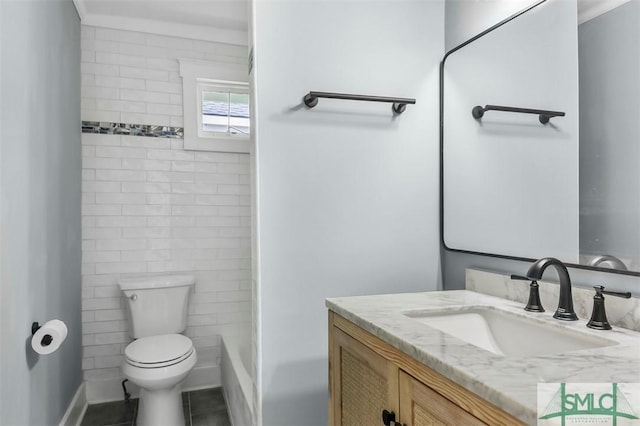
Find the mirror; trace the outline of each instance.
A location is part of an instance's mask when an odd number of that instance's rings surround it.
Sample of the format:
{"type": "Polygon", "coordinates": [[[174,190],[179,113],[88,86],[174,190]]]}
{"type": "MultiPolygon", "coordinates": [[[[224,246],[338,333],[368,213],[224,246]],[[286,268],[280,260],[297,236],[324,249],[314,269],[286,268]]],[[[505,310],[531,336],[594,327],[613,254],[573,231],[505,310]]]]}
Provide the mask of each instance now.
{"type": "Polygon", "coordinates": [[[582,9],[578,20],[576,0],[545,0],[516,17],[511,18],[448,53],[442,65],[442,161],[443,243],[451,250],[527,260],[553,256],[575,266],[640,276],[640,77],[640,0],[629,1],[593,0],[579,2],[582,9]],[[472,109],[489,105],[561,112],[565,116],[553,116],[547,121],[534,111],[514,112],[485,108],[474,116],[472,109]]]}

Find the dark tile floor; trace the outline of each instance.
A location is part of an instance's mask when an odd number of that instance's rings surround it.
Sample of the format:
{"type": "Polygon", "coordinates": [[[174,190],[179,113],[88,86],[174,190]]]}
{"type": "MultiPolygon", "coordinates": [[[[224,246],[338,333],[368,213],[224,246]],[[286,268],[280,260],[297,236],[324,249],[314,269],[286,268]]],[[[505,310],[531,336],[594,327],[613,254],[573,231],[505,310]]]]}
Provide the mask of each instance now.
{"type": "MultiPolygon", "coordinates": [[[[184,392],[182,396],[186,426],[231,426],[221,388],[213,388],[196,391],[184,392]]],[[[89,405],[81,424],[83,426],[134,426],[137,413],[138,399],[133,399],[128,403],[121,401],[89,405]]]]}

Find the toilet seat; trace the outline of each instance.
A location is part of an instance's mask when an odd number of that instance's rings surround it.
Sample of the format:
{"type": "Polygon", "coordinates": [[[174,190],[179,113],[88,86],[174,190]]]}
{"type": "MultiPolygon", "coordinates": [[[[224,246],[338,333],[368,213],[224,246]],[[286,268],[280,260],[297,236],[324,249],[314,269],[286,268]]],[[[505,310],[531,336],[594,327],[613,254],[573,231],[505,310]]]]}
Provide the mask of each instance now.
{"type": "Polygon", "coordinates": [[[125,349],[125,358],[127,363],[133,366],[141,368],[161,368],[170,366],[182,362],[192,354],[194,350],[192,341],[188,337],[178,334],[166,334],[161,335],[146,337],[138,339],[128,345],[125,349]]]}

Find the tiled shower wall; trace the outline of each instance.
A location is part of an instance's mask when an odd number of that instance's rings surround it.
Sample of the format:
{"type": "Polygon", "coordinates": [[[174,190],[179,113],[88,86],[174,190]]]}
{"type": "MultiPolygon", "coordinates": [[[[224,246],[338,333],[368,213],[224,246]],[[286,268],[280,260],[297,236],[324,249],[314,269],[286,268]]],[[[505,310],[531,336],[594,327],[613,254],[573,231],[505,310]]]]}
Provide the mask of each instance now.
{"type": "MultiPolygon", "coordinates": [[[[220,335],[248,329],[251,315],[250,228],[250,199],[249,156],[242,154],[184,151],[181,139],[173,139],[84,133],[82,137],[83,159],[83,200],[82,215],[83,261],[83,366],[89,400],[94,402],[122,397],[120,385],[122,354],[130,340],[124,301],[117,286],[118,277],[125,276],[177,272],[195,274],[197,281],[189,306],[187,335],[194,341],[199,358],[191,386],[219,385],[220,335]]],[[[182,126],[182,88],[177,58],[239,63],[247,62],[246,47],[84,26],[82,32],[82,120],[90,121],[173,126],[182,126]]]]}

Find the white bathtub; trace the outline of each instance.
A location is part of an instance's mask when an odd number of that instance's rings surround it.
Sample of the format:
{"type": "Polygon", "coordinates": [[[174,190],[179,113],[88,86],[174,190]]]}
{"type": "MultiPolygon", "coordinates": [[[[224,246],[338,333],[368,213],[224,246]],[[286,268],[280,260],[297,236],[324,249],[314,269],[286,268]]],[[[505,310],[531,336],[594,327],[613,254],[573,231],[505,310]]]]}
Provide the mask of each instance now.
{"type": "Polygon", "coordinates": [[[249,372],[251,368],[251,349],[249,339],[243,336],[225,336],[221,339],[223,343],[222,348],[221,370],[223,391],[228,408],[231,422],[233,426],[252,426],[252,421],[251,410],[253,405],[252,396],[252,391],[253,387],[251,377],[249,372]]]}

